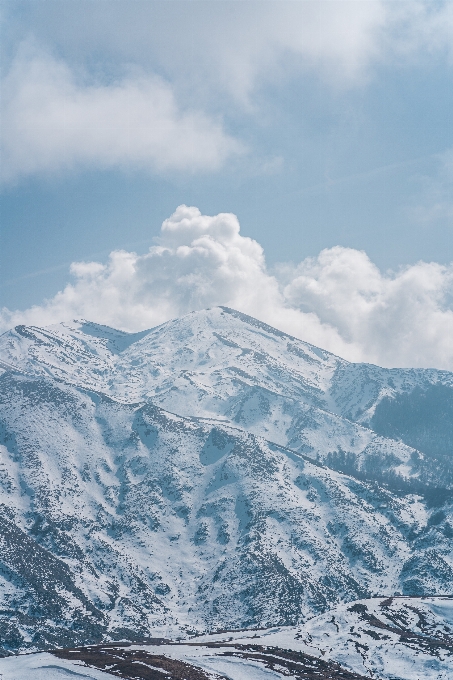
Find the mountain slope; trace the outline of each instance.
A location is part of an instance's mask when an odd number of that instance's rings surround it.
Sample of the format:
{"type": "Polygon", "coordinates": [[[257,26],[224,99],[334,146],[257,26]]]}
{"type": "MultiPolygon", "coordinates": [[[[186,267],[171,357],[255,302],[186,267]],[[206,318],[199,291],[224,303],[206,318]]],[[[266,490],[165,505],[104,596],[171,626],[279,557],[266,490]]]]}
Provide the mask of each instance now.
{"type": "Polygon", "coordinates": [[[93,324],[77,323],[44,329],[19,327],[0,337],[0,356],[5,370],[0,377],[0,600],[0,633],[5,651],[75,645],[105,639],[144,639],[151,633],[165,636],[216,629],[298,624],[338,603],[400,592],[410,595],[450,594],[453,581],[453,507],[446,493],[442,509],[413,490],[426,492],[437,483],[428,464],[436,458],[379,435],[351,418],[371,418],[386,396],[405,395],[434,384],[450,389],[451,374],[432,371],[393,371],[351,364],[231,310],[218,309],[197,313],[139,334],[127,334],[93,324]],[[396,491],[375,482],[392,476],[406,482],[407,488],[396,491]],[[349,464],[355,477],[334,469],[349,464]]]}
{"type": "Polygon", "coordinates": [[[365,364],[352,364],[274,329],[252,318],[226,308],[217,308],[191,314],[148,331],[132,334],[85,322],[62,324],[44,329],[19,327],[0,337],[0,361],[6,370],[13,368],[31,375],[48,375],[67,383],[99,391],[125,403],[149,401],[179,415],[219,418],[253,433],[327,463],[331,467],[362,478],[392,484],[396,490],[423,492],[438,488],[453,489],[452,449],[453,445],[453,374],[432,369],[385,369],[365,364]]]}
{"type": "Polygon", "coordinates": [[[419,598],[397,598],[366,600],[336,607],[327,614],[312,618],[301,626],[234,632],[191,638],[178,642],[155,638],[146,645],[120,644],[98,645],[56,650],[51,653],[29,654],[0,660],[0,672],[5,680],[31,677],[52,680],[64,680],[68,675],[103,680],[118,676],[131,680],[147,680],[165,677],[170,680],[276,680],[291,677],[297,680],[364,680],[368,678],[393,680],[450,680],[453,663],[453,604],[451,599],[437,597],[419,598]]]}
{"type": "MultiPolygon", "coordinates": [[[[401,568],[412,556],[410,537],[424,531],[429,515],[417,499],[398,499],[387,491],[372,487],[315,464],[297,454],[223,423],[177,417],[152,405],[126,405],[42,378],[15,377],[5,374],[1,381],[3,433],[2,462],[3,507],[16,517],[18,537],[1,561],[28,585],[21,593],[46,592],[59,588],[51,566],[42,575],[26,574],[19,560],[25,539],[38,545],[69,567],[67,603],[79,595],[73,611],[84,608],[83,592],[97,616],[96,623],[112,631],[130,624],[135,634],[145,634],[150,625],[186,625],[206,629],[294,623],[343,599],[353,600],[374,592],[390,592],[407,587],[401,582],[401,568]]],[[[446,571],[440,581],[434,568],[410,587],[432,593],[448,587],[451,572],[439,550],[448,552],[448,541],[436,539],[434,552],[446,571]]],[[[447,519],[431,531],[444,531],[447,519]]],[[[24,616],[30,613],[25,603],[24,616]]]]}

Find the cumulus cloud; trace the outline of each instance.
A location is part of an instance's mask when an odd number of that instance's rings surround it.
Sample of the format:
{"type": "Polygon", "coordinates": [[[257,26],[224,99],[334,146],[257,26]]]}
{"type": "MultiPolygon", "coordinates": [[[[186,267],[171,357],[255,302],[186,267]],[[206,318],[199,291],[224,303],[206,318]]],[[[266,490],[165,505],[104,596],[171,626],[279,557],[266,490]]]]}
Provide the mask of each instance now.
{"type": "Polygon", "coordinates": [[[232,155],[243,151],[242,145],[225,132],[220,122],[212,119],[199,110],[183,110],[179,107],[171,86],[161,78],[153,76],[134,75],[108,85],[88,85],[78,82],[66,64],[24,45],[2,84],[2,178],[7,181],[38,172],[53,172],[80,166],[102,168],[120,167],[145,169],[158,172],[177,171],[215,171],[232,155]]]}
{"type": "Polygon", "coordinates": [[[336,246],[322,251],[317,258],[308,258],[294,269],[291,281],[284,287],[284,300],[294,308],[314,311],[322,324],[328,324],[335,327],[343,340],[360,349],[360,353],[365,360],[388,366],[428,366],[453,368],[453,349],[451,340],[453,329],[453,309],[448,306],[453,290],[453,266],[447,267],[434,263],[421,262],[402,269],[396,273],[383,275],[363,251],[336,246]]]}
{"type": "Polygon", "coordinates": [[[85,318],[131,331],[148,328],[191,311],[219,305],[227,305],[252,315],[294,335],[352,360],[372,362],[387,366],[430,366],[453,369],[453,308],[453,268],[422,262],[393,273],[383,274],[363,252],[339,246],[324,250],[316,258],[307,258],[296,266],[284,265],[272,273],[267,269],[263,250],[256,241],[241,235],[238,219],[232,214],[204,215],[196,208],[182,205],[162,224],[160,242],[143,255],[122,251],[112,252],[107,263],[74,263],[71,270],[76,280],[41,306],[14,312],[3,310],[1,322],[4,329],[20,323],[45,324],[75,318],[85,318]]]}

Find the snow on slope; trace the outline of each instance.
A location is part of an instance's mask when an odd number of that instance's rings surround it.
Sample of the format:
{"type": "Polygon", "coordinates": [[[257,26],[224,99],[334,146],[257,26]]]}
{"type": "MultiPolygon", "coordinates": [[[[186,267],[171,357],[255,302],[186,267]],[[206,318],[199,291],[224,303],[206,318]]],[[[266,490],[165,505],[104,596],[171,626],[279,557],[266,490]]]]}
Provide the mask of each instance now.
{"type": "Polygon", "coordinates": [[[41,653],[39,654],[31,654],[12,656],[8,658],[0,659],[0,677],[4,680],[112,680],[112,675],[97,669],[84,666],[80,663],[76,663],[63,659],[58,659],[54,656],[48,653],[41,653]]]}
{"type": "Polygon", "coordinates": [[[439,383],[448,388],[452,375],[433,371],[393,371],[351,364],[231,310],[220,308],[192,314],[141,334],[128,334],[85,322],[46,328],[18,327],[0,337],[0,358],[5,368],[0,380],[0,635],[5,651],[75,645],[102,639],[142,639],[152,633],[166,636],[226,628],[297,624],[336,605],[373,595],[416,594],[450,594],[453,582],[453,507],[446,496],[442,509],[414,494],[376,485],[389,471],[426,484],[434,480],[421,454],[344,416],[372,412],[387,394],[439,383]],[[355,478],[333,469],[343,467],[355,474],[355,478]]]}
{"type": "Polygon", "coordinates": [[[365,680],[363,675],[349,672],[337,664],[298,653],[278,650],[277,655],[264,649],[250,652],[227,645],[219,645],[214,648],[180,644],[166,644],[157,646],[101,646],[67,650],[58,650],[51,655],[41,653],[0,660],[0,672],[4,672],[4,680],[32,680],[46,677],[50,680],[62,680],[69,677],[100,679],[119,677],[131,680],[225,680],[281,680],[289,676],[296,680],[365,680]],[[103,673],[99,668],[106,669],[103,673]]]}
{"type": "MultiPolygon", "coordinates": [[[[151,401],[179,415],[220,418],[253,433],[322,461],[339,470],[377,481],[394,481],[395,477],[415,480],[414,490],[422,490],[425,485],[453,487],[453,471],[449,463],[451,456],[435,461],[403,443],[407,433],[395,439],[380,436],[371,429],[377,406],[400,394],[431,386],[442,386],[453,394],[453,374],[434,370],[386,369],[363,364],[352,364],[230,309],[217,308],[191,314],[148,331],[130,334],[87,322],[57,325],[45,329],[18,327],[0,337],[0,356],[5,368],[13,366],[29,375],[49,375],[63,381],[107,394],[123,402],[151,401]]],[[[451,419],[447,413],[444,424],[437,422],[430,432],[431,439],[442,436],[443,428],[448,430],[451,419]]],[[[378,432],[385,435],[387,418],[375,418],[378,432]]],[[[447,445],[447,454],[451,453],[453,439],[447,445]]],[[[423,432],[429,431],[429,424],[423,423],[423,432]]]]}
{"type": "MultiPolygon", "coordinates": [[[[416,598],[369,599],[335,607],[326,614],[310,619],[303,626],[271,629],[264,631],[251,631],[245,634],[233,633],[197,638],[198,645],[223,644],[227,643],[238,646],[257,645],[269,648],[290,649],[335,662],[348,670],[372,678],[411,680],[449,680],[453,675],[453,599],[437,597],[416,598]]],[[[185,658],[190,659],[190,650],[185,652],[185,658]]]]}
{"type": "Polygon", "coordinates": [[[453,669],[453,601],[445,597],[372,599],[335,607],[326,614],[311,619],[301,626],[224,633],[187,639],[177,643],[161,640],[146,645],[110,646],[97,646],[57,651],[52,654],[35,654],[0,660],[0,670],[5,680],[42,677],[47,671],[49,680],[61,680],[69,670],[77,677],[106,678],[114,675],[129,678],[193,678],[197,680],[278,680],[286,677],[339,680],[358,680],[365,678],[378,678],[391,680],[450,680],[453,669]]]}
{"type": "Polygon", "coordinates": [[[2,379],[1,406],[3,426],[1,532],[2,637],[8,648],[35,648],[53,644],[75,644],[105,636],[140,639],[153,627],[165,635],[186,631],[296,623],[341,601],[352,601],[374,593],[449,593],[453,579],[453,557],[448,528],[453,521],[453,508],[449,505],[437,519],[416,496],[397,497],[389,491],[342,475],[291,451],[217,421],[181,418],[151,405],[126,405],[48,379],[5,374],[2,379]]]}
{"type": "MultiPolygon", "coordinates": [[[[190,314],[147,331],[131,334],[89,322],[64,323],[43,328],[21,326],[0,336],[0,361],[32,374],[46,374],[132,401],[154,396],[175,387],[185,392],[191,388],[202,390],[202,406],[196,401],[194,406],[212,415],[218,414],[218,399],[225,400],[235,388],[234,380],[315,405],[356,420],[358,413],[369,412],[384,394],[405,390],[428,381],[453,385],[452,373],[430,369],[384,369],[366,364],[352,364],[316,347],[294,338],[248,316],[223,306],[190,314]]],[[[181,412],[181,416],[195,413],[181,412]]]]}

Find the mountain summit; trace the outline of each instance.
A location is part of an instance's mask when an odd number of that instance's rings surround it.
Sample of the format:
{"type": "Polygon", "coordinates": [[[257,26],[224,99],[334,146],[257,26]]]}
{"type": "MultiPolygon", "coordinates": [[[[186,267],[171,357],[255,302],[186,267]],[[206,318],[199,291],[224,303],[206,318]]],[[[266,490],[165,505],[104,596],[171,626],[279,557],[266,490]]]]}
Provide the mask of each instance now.
{"type": "Polygon", "coordinates": [[[80,644],[98,640],[133,639],[258,626],[298,625],[340,603],[374,596],[451,594],[453,579],[453,465],[453,373],[431,369],[385,369],[366,364],[353,364],[229,308],[216,308],[191,314],[148,331],[130,334],[82,320],[43,328],[19,326],[0,337],[0,595],[0,636],[5,651],[80,644]]]}

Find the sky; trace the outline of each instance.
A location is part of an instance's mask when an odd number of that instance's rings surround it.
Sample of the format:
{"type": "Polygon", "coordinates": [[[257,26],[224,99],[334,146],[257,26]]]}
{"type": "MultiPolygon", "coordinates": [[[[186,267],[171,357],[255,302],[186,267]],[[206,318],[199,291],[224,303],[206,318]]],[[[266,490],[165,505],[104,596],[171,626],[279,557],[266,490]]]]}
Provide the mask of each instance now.
{"type": "Polygon", "coordinates": [[[46,324],[81,317],[134,332],[194,310],[219,304],[232,306],[351,360],[391,366],[430,366],[453,370],[453,2],[407,0],[127,0],[4,0],[0,6],[2,102],[1,133],[0,332],[18,323],[46,324]]]}

